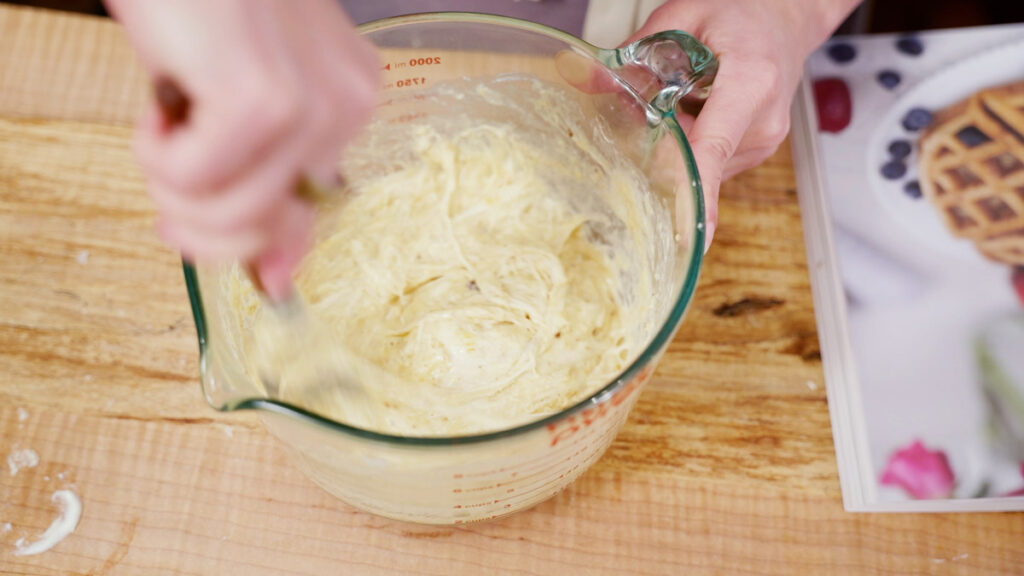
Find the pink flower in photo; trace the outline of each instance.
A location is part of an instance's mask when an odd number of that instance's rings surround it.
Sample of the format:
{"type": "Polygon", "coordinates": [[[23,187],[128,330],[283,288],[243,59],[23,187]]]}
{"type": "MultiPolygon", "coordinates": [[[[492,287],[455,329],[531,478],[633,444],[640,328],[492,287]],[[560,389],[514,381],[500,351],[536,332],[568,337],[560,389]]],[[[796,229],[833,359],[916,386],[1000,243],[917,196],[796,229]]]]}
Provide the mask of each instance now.
{"type": "Polygon", "coordinates": [[[1011,273],[1011,283],[1016,292],[1016,293],[1021,305],[1024,306],[1024,266],[1015,266],[1011,273]]]}
{"type": "MultiPolygon", "coordinates": [[[[1024,485],[1022,487],[1014,491],[1008,493],[1004,496],[1013,497],[1020,496],[1024,496],[1024,485]]],[[[1019,463],[1021,467],[1020,469],[1022,480],[1024,480],[1024,462],[1019,463]]]]}
{"type": "Polygon", "coordinates": [[[882,485],[901,486],[913,499],[940,499],[952,497],[955,480],[954,475],[945,453],[940,450],[930,451],[919,440],[915,440],[911,445],[891,455],[880,479],[882,485]]]}

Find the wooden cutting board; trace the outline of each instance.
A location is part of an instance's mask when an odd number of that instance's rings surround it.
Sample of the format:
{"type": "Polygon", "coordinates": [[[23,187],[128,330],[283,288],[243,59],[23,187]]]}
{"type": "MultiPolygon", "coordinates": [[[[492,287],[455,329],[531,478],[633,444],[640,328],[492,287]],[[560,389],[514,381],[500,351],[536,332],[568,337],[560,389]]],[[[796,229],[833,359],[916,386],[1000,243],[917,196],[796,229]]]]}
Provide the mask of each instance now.
{"type": "Polygon", "coordinates": [[[0,6],[0,456],[25,447],[38,453],[39,464],[12,475],[0,468],[0,573],[44,575],[196,574],[1020,574],[1024,563],[1024,514],[854,515],[842,510],[790,155],[785,147],[765,165],[722,187],[721,223],[691,312],[626,426],[604,458],[558,498],[502,521],[451,528],[423,527],[386,520],[354,510],[321,491],[293,467],[252,413],[217,414],[203,402],[198,382],[197,345],[178,259],[152,233],[153,211],[130,153],[131,123],[145,95],[144,80],[116,26],[108,21],[0,6]],[[83,503],[83,517],[75,532],[47,553],[14,557],[14,541],[43,532],[56,514],[50,495],[62,488],[74,489],[83,503]]]}

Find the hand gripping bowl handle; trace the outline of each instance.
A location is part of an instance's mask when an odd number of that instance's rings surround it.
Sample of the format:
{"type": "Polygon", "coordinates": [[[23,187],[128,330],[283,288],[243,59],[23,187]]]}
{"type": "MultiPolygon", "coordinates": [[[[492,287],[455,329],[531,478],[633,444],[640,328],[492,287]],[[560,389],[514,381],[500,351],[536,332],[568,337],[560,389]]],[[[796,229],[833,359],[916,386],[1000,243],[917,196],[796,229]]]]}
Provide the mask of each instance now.
{"type": "Polygon", "coordinates": [[[598,50],[595,56],[611,70],[628,72],[637,68],[656,81],[653,86],[643,87],[631,79],[620,79],[627,90],[640,100],[646,102],[647,121],[655,125],[666,115],[675,114],[677,106],[686,113],[696,115],[708,95],[718,69],[718,62],[711,50],[692,36],[679,30],[668,30],[649,35],[618,49],[598,50]]]}

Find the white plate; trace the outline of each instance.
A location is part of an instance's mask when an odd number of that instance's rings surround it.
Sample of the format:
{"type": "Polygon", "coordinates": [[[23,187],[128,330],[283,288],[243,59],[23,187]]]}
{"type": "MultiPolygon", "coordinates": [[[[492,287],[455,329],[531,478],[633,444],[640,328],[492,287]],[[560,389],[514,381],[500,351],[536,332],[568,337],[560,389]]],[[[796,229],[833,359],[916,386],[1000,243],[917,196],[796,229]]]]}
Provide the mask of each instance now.
{"type": "Polygon", "coordinates": [[[985,261],[970,241],[954,237],[945,226],[938,213],[924,196],[914,200],[902,190],[906,183],[918,179],[918,149],[917,142],[920,132],[910,132],[903,128],[902,120],[909,110],[918,107],[924,108],[934,113],[961,100],[982,89],[1024,79],[1024,41],[1017,41],[959,61],[923,80],[904,94],[892,105],[874,130],[866,156],[869,182],[881,205],[916,238],[929,247],[950,256],[969,261],[985,261]],[[900,139],[910,141],[913,146],[911,155],[906,159],[908,173],[898,180],[888,180],[881,176],[880,169],[891,158],[888,150],[889,142],[900,139]]]}

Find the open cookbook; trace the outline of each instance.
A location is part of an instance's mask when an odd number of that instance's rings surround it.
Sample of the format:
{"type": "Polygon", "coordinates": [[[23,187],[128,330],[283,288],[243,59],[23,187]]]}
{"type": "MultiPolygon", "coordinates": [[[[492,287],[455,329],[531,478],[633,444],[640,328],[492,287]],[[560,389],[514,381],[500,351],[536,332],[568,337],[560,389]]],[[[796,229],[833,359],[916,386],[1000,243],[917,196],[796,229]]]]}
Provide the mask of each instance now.
{"type": "Polygon", "coordinates": [[[953,511],[1024,510],[1024,24],[912,33],[836,37],[810,57],[794,107],[792,139],[812,285],[844,505],[850,511],[953,511]]]}

